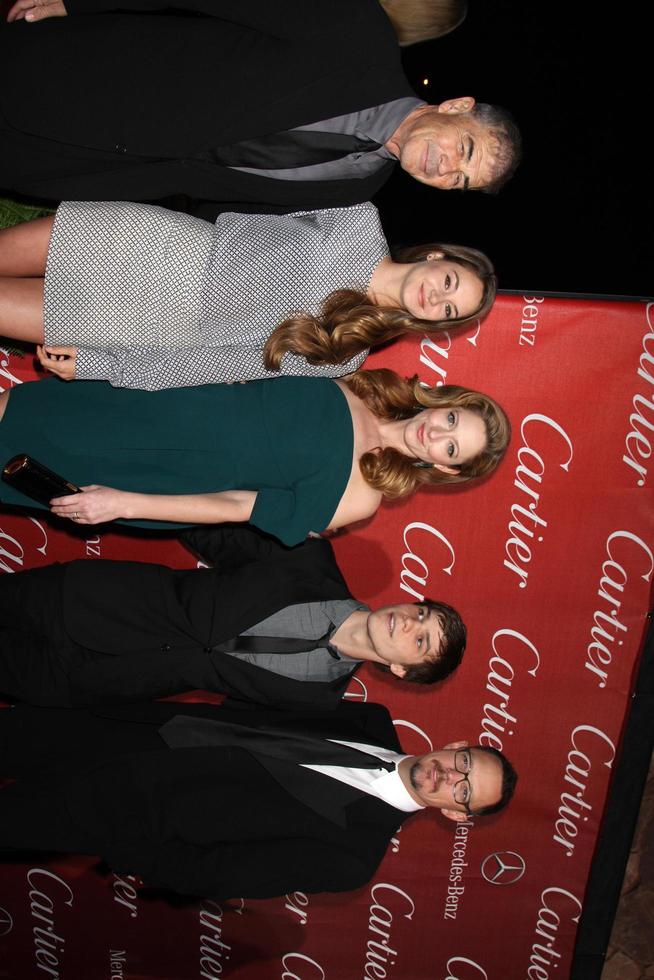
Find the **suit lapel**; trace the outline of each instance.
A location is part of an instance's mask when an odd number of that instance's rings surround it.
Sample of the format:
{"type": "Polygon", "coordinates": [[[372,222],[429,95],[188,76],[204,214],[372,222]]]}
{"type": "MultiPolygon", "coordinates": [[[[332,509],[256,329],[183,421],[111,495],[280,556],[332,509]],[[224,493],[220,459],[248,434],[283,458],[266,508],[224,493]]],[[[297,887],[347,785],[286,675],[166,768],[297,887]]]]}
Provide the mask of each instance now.
{"type": "MultiPolygon", "coordinates": [[[[343,828],[348,826],[347,807],[351,804],[364,800],[389,815],[390,823],[394,822],[393,814],[397,814],[399,823],[404,815],[376,797],[347,783],[293,762],[257,754],[256,758],[287,792],[317,813],[343,828]]],[[[288,716],[288,726],[291,731],[296,724],[304,731],[314,730],[315,736],[383,746],[402,751],[386,709],[377,704],[363,705],[342,703],[337,711],[323,716],[295,714],[288,716]]],[[[244,711],[243,723],[254,725],[276,723],[274,713],[248,719],[244,711]]]]}
{"type": "Polygon", "coordinates": [[[209,646],[231,638],[283,608],[300,603],[351,597],[336,565],[331,548],[315,548],[302,545],[295,549],[274,554],[267,560],[253,562],[229,574],[222,575],[209,587],[207,598],[212,608],[209,646]]]}
{"type": "MultiPolygon", "coordinates": [[[[301,803],[342,828],[348,826],[346,807],[364,798],[376,803],[390,814],[393,809],[365,792],[331,777],[286,760],[255,754],[252,755],[288,793],[301,803]]],[[[179,704],[172,702],[152,702],[141,704],[119,706],[93,711],[96,715],[117,720],[121,719],[159,726],[178,714],[221,719],[251,725],[274,723],[284,714],[276,711],[230,710],[205,704],[179,704]]],[[[356,727],[339,726],[330,714],[306,716],[300,713],[285,713],[292,727],[294,722],[305,726],[309,723],[325,736],[357,741],[382,742],[377,738],[368,737],[361,731],[357,732],[356,727]]],[[[378,705],[348,705],[352,710],[344,714],[366,719],[378,705]]]]}
{"type": "MultiPolygon", "coordinates": [[[[130,720],[160,726],[174,716],[179,714],[217,719],[256,727],[286,720],[291,728],[296,724],[306,728],[312,728],[323,737],[382,746],[397,751],[402,751],[387,709],[378,703],[363,704],[342,702],[332,711],[300,711],[282,712],[242,703],[238,708],[213,706],[208,704],[182,704],[171,702],[151,702],[96,710],[96,714],[109,718],[130,720]]],[[[405,815],[365,792],[324,774],[284,760],[256,755],[256,759],[290,795],[309,808],[342,828],[348,825],[347,806],[363,799],[382,814],[388,814],[389,823],[394,824],[396,814],[399,824],[405,815]]]]}
{"type": "Polygon", "coordinates": [[[288,793],[317,813],[343,828],[347,826],[346,807],[351,803],[361,799],[366,794],[357,788],[298,764],[258,754],[257,759],[288,793]]]}

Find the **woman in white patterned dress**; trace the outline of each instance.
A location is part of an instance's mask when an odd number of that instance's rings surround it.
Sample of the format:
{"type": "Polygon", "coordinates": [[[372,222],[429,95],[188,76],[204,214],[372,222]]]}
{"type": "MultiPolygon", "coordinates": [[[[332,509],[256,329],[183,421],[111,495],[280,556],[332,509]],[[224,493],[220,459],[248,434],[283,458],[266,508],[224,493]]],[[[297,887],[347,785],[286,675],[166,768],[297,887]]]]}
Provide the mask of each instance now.
{"type": "Polygon", "coordinates": [[[0,336],[37,343],[42,365],[64,379],[105,379],[115,386],[150,390],[289,375],[342,376],[360,368],[370,348],[412,330],[420,333],[454,327],[485,316],[497,292],[494,270],[486,255],[463,246],[427,245],[412,249],[395,262],[391,257],[373,204],[284,215],[221,214],[215,224],[150,205],[115,202],[64,202],[54,215],[0,231],[0,336]]]}

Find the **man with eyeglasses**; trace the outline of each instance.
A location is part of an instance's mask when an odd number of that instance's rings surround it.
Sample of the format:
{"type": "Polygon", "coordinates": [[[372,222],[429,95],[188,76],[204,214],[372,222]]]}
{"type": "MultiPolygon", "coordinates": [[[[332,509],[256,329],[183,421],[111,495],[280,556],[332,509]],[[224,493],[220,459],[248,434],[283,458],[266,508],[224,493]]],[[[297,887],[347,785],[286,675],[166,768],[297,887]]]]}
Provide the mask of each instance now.
{"type": "Polygon", "coordinates": [[[451,742],[441,750],[417,757],[408,757],[399,764],[399,771],[408,777],[408,790],[413,799],[423,807],[438,806],[446,817],[456,821],[495,812],[503,807],[513,793],[516,779],[515,772],[502,754],[493,748],[469,747],[467,741],[451,742]],[[498,783],[501,787],[498,796],[498,783]]]}
{"type": "Polygon", "coordinates": [[[421,756],[407,755],[399,743],[391,715],[381,704],[341,702],[335,711],[287,712],[243,704],[237,707],[161,702],[100,710],[54,710],[22,705],[0,712],[0,774],[18,780],[0,792],[0,812],[4,848],[77,852],[101,856],[117,872],[139,875],[145,884],[221,900],[232,897],[265,898],[292,892],[345,891],[362,886],[373,876],[399,826],[416,811],[437,809],[448,819],[459,821],[500,810],[513,794],[517,774],[500,752],[458,741],[421,756]]]}

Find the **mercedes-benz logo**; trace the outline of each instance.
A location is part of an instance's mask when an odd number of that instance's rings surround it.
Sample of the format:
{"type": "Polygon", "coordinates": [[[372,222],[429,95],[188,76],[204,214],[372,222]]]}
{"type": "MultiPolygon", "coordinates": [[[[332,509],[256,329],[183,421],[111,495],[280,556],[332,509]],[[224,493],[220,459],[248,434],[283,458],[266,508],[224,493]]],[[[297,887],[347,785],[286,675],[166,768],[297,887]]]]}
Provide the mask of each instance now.
{"type": "Polygon", "coordinates": [[[7,935],[13,927],[13,920],[11,915],[8,911],[1,907],[0,908],[0,937],[7,935]]]}
{"type": "Polygon", "coordinates": [[[485,858],[481,865],[481,873],[486,881],[495,885],[506,885],[514,883],[521,879],[525,873],[526,865],[521,855],[516,852],[509,851],[493,852],[485,858]]]}

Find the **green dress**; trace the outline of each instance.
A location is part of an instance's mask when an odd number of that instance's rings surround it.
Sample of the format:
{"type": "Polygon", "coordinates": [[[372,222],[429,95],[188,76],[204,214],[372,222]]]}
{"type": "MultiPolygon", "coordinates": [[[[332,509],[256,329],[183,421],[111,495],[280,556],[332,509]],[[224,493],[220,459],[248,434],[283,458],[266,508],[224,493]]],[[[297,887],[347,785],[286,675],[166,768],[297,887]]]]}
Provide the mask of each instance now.
{"type": "MultiPolygon", "coordinates": [[[[130,491],[165,494],[190,494],[235,489],[259,491],[250,522],[289,545],[298,544],[309,531],[322,531],[329,525],[347,485],[352,466],[353,432],[350,410],[342,390],[330,379],[288,377],[239,385],[209,385],[152,392],[115,388],[105,382],[62,382],[54,378],[13,387],[0,432],[0,465],[18,453],[26,453],[77,485],[99,484],[130,491]]],[[[0,483],[1,502],[33,508],[41,506],[6,484],[0,483]]],[[[183,525],[151,521],[124,521],[130,525],[164,529],[183,525]]]]}

